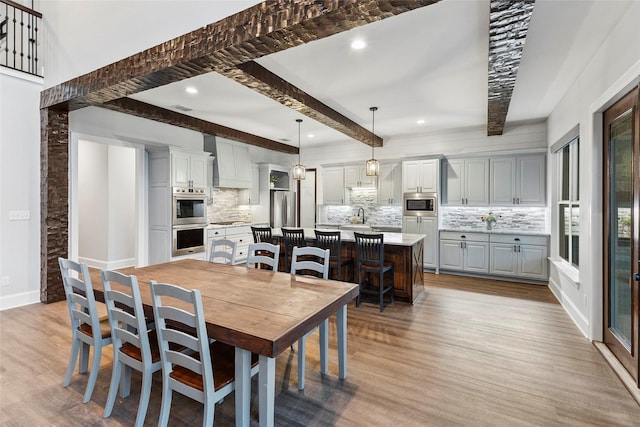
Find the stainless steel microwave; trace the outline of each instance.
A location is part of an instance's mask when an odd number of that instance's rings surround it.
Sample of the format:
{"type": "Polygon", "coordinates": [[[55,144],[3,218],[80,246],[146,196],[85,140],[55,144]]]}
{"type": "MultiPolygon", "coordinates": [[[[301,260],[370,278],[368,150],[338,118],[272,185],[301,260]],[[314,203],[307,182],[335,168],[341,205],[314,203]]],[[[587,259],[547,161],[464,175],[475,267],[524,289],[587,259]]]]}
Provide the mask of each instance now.
{"type": "Polygon", "coordinates": [[[437,208],[438,202],[437,193],[430,192],[428,193],[425,192],[421,193],[404,193],[403,198],[403,216],[437,216],[437,208]]]}

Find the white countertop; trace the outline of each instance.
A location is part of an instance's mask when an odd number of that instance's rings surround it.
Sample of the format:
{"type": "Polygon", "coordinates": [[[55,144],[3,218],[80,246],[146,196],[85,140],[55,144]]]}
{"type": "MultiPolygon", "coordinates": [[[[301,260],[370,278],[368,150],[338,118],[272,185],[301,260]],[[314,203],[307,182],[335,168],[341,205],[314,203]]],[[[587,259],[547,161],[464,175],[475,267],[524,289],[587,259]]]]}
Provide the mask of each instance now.
{"type": "MultiPolygon", "coordinates": [[[[412,246],[416,243],[425,238],[425,235],[421,234],[396,233],[390,232],[374,233],[364,232],[367,234],[383,234],[383,238],[384,244],[403,246],[412,246]]],[[[354,233],[353,231],[345,230],[340,230],[342,241],[351,242],[355,242],[354,233]]],[[[315,240],[315,233],[313,228],[303,228],[305,239],[315,240]]],[[[274,237],[281,237],[282,235],[281,229],[275,227],[272,232],[274,237]]],[[[334,229],[326,229],[326,231],[337,231],[334,229]]],[[[323,230],[320,226],[317,230],[323,230]]]]}
{"type": "Polygon", "coordinates": [[[465,233],[474,233],[497,234],[505,234],[520,235],[543,236],[549,236],[549,234],[543,232],[524,230],[494,229],[490,230],[486,230],[486,228],[467,228],[449,229],[445,228],[438,231],[454,232],[465,233]]]}

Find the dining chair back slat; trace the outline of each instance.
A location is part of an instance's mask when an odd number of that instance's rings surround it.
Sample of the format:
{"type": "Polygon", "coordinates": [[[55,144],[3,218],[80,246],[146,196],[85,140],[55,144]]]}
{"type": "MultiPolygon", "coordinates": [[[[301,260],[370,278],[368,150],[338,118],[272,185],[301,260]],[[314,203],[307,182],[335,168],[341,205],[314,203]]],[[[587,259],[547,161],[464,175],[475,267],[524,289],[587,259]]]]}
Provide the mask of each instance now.
{"type": "Polygon", "coordinates": [[[337,270],[337,280],[342,280],[342,271],[345,266],[349,268],[350,274],[350,280],[353,281],[354,277],[354,258],[347,256],[343,257],[343,253],[341,235],[341,231],[328,231],[314,230],[316,237],[316,246],[325,249],[329,249],[331,254],[330,259],[330,270],[337,270]]]}
{"type": "Polygon", "coordinates": [[[384,234],[367,234],[354,232],[357,258],[356,262],[359,287],[359,294],[356,299],[356,308],[360,305],[361,299],[363,295],[374,295],[378,297],[378,301],[381,313],[384,309],[384,294],[390,293],[390,303],[394,303],[394,267],[393,263],[384,263],[384,234]],[[387,282],[385,286],[385,273],[389,273],[387,282]],[[377,286],[374,280],[374,274],[377,275],[377,286]],[[364,272],[365,278],[361,277],[364,272]]]}

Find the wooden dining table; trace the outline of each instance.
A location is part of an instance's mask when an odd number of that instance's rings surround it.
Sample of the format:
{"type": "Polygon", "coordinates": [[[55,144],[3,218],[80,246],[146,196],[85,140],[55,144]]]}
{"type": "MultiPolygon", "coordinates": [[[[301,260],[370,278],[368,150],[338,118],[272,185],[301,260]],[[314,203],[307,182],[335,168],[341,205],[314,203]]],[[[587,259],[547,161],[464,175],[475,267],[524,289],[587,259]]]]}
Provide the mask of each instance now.
{"type": "MultiPolygon", "coordinates": [[[[178,285],[187,289],[199,289],[201,292],[208,336],[235,347],[236,395],[236,426],[250,426],[251,368],[251,352],[259,355],[258,391],[259,395],[259,426],[274,426],[275,386],[275,357],[336,312],[337,342],[340,380],[347,377],[347,304],[358,295],[358,284],[327,280],[279,272],[186,259],[146,267],[120,269],[122,273],[137,276],[144,305],[149,309],[152,304],[149,280],[178,285]]],[[[101,288],[99,274],[91,273],[97,298],[101,298],[101,288]]]]}

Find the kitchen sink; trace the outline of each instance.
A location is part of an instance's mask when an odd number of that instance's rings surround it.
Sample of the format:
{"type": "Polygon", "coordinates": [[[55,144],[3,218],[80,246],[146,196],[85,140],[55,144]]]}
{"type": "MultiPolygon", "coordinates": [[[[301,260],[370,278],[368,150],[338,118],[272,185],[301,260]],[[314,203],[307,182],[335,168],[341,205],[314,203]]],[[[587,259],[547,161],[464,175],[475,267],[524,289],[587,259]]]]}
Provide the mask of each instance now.
{"type": "Polygon", "coordinates": [[[358,231],[371,231],[371,227],[369,225],[365,224],[344,224],[339,226],[341,230],[358,231]]]}

